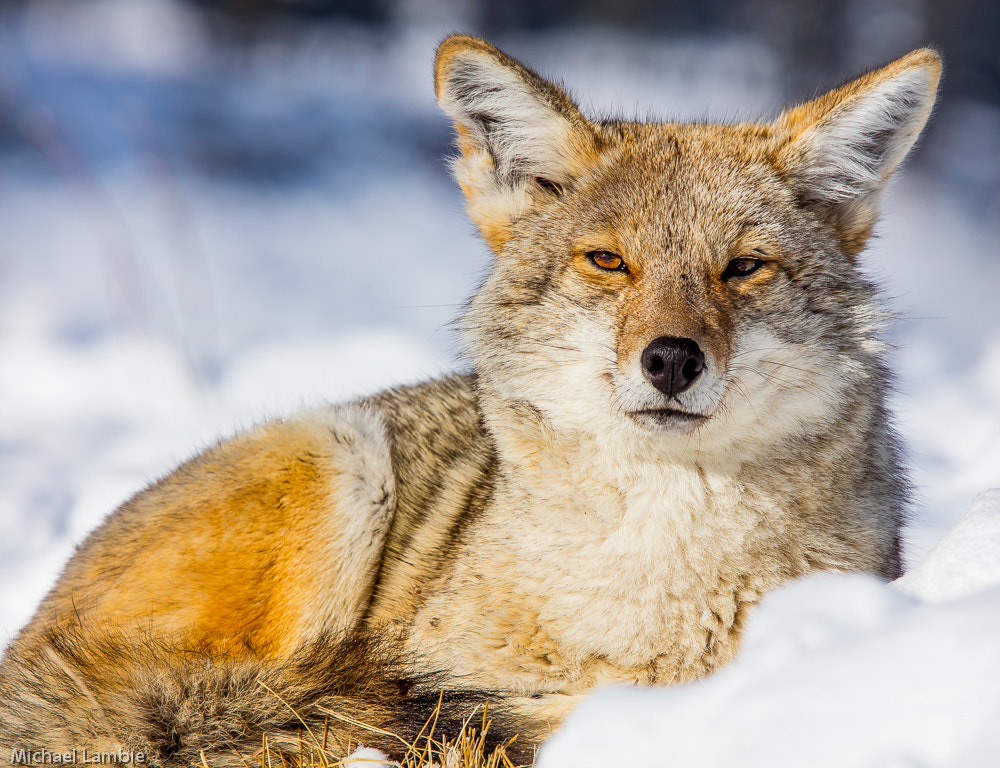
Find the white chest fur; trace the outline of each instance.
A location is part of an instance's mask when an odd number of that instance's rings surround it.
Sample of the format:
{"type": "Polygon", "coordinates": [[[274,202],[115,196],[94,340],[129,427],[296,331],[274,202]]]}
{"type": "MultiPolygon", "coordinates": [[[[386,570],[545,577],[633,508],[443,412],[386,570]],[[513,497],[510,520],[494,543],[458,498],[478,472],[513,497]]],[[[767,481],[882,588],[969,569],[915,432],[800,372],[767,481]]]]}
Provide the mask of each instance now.
{"type": "Polygon", "coordinates": [[[523,576],[535,584],[543,599],[539,617],[551,636],[584,655],[603,657],[617,664],[638,665],[668,651],[693,631],[720,631],[734,619],[738,576],[741,549],[754,524],[740,505],[740,496],[734,480],[708,474],[703,468],[676,464],[650,463],[631,467],[632,473],[611,485],[590,481],[580,472],[566,481],[575,490],[569,499],[546,498],[542,489],[525,512],[530,533],[524,540],[523,576]]]}
{"type": "Polygon", "coordinates": [[[481,676],[484,669],[495,668],[495,678],[533,689],[533,681],[581,678],[597,659],[617,671],[599,675],[607,679],[685,678],[702,673],[732,651],[744,609],[778,579],[760,559],[761,540],[771,534],[761,512],[749,506],[736,477],[695,463],[642,460],[627,463],[628,472],[612,471],[596,463],[598,453],[546,453],[572,458],[539,460],[537,454],[500,479],[488,516],[473,531],[441,594],[430,599],[415,619],[414,640],[450,653],[450,664],[481,676]]]}

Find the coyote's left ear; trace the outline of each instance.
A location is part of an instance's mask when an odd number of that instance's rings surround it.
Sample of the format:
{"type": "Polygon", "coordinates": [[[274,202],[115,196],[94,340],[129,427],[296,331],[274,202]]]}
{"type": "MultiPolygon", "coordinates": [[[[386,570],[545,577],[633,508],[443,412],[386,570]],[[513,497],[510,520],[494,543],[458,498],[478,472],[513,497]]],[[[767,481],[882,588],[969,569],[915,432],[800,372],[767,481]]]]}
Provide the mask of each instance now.
{"type": "Polygon", "coordinates": [[[941,69],[941,58],[931,49],[921,49],[803,105],[787,111],[776,120],[774,127],[784,140],[777,156],[778,168],[789,178],[802,202],[820,213],[835,226],[846,252],[854,256],[863,247],[877,219],[880,193],[915,141],[932,110],[941,69]]]}
{"type": "Polygon", "coordinates": [[[499,249],[509,237],[509,224],[533,206],[547,203],[567,189],[595,158],[595,133],[574,103],[561,89],[481,39],[458,35],[447,38],[438,48],[435,64],[435,86],[439,104],[455,123],[461,155],[454,161],[454,174],[468,200],[468,211],[493,249],[499,249]]]}

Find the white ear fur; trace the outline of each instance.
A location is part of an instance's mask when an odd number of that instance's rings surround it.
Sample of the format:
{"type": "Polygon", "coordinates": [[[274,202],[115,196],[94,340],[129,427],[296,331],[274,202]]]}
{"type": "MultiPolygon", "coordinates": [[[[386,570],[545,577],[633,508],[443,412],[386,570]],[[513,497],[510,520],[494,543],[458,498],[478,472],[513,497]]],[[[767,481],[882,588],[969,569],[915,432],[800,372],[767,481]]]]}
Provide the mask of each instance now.
{"type": "Polygon", "coordinates": [[[470,214],[491,244],[498,245],[506,239],[506,226],[539,200],[538,194],[550,194],[570,185],[581,169],[593,138],[587,123],[571,100],[557,87],[481,40],[458,37],[446,40],[439,49],[436,70],[436,81],[439,105],[455,122],[461,154],[452,162],[454,175],[468,198],[470,214]]]}
{"type": "Polygon", "coordinates": [[[803,165],[799,178],[820,202],[835,204],[881,189],[913,145],[929,114],[934,98],[930,75],[926,68],[907,72],[842,105],[825,119],[807,131],[800,139],[803,155],[803,165]]]}
{"type": "Polygon", "coordinates": [[[471,140],[482,150],[489,152],[495,164],[495,172],[499,178],[508,183],[518,176],[543,177],[561,185],[569,181],[573,126],[554,106],[546,101],[545,94],[533,89],[518,73],[479,51],[454,55],[445,76],[439,102],[446,113],[467,131],[471,140]]]}
{"type": "Polygon", "coordinates": [[[778,126],[792,129],[795,134],[782,153],[786,167],[803,202],[821,207],[831,213],[838,224],[867,234],[876,219],[880,193],[915,142],[932,109],[940,70],[940,59],[932,50],[916,51],[883,69],[785,114],[777,122],[778,126]]]}

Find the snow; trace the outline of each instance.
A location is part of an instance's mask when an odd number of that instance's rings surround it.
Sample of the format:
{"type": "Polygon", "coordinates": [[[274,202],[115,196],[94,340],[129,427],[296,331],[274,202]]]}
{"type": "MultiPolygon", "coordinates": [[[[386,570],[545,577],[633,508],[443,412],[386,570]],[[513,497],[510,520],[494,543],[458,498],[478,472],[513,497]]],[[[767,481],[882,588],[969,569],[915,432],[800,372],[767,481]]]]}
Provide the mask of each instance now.
{"type": "MultiPolygon", "coordinates": [[[[0,12],[0,642],[22,626],[77,544],[110,510],[177,463],[234,430],[317,401],[351,397],[461,367],[450,325],[488,263],[442,163],[449,132],[433,101],[429,64],[436,39],[463,24],[450,16],[398,30],[389,42],[363,29],[340,27],[293,45],[269,44],[242,56],[217,55],[185,4],[167,0],[99,0],[87,12],[54,0],[35,0],[25,13],[0,12]]],[[[733,665],[707,681],[665,690],[613,690],[596,693],[542,752],[542,766],[770,765],[977,766],[999,762],[1000,685],[1000,510],[997,491],[975,495],[1000,483],[1000,208],[946,179],[991,172],[982,158],[960,153],[1000,142],[990,108],[966,105],[933,163],[911,164],[889,191],[878,234],[863,258],[899,319],[889,334],[900,385],[894,408],[909,449],[918,498],[906,538],[909,573],[890,587],[860,576],[822,576],[796,583],[768,597],[751,622],[744,651],[733,665]]],[[[686,118],[772,114],[783,98],[775,57],[754,40],[666,42],[581,31],[501,40],[512,52],[561,77],[591,111],[686,118]]]]}
{"type": "Polygon", "coordinates": [[[378,750],[371,748],[360,747],[350,755],[342,760],[338,765],[350,766],[352,768],[396,768],[398,764],[389,760],[385,754],[378,750]]]}
{"type": "Polygon", "coordinates": [[[666,689],[611,688],[597,692],[572,714],[565,725],[541,750],[537,768],[623,768],[627,766],[711,766],[843,768],[872,766],[992,766],[1000,759],[1000,576],[1000,489],[981,493],[972,509],[912,573],[889,585],[862,574],[819,575],[800,580],[767,596],[749,621],[741,653],[731,665],[706,680],[666,689]]]}
{"type": "Polygon", "coordinates": [[[1000,489],[991,489],[978,495],[969,512],[930,552],[925,559],[893,584],[897,590],[931,603],[951,601],[980,591],[991,586],[1000,585],[1000,489]]]}

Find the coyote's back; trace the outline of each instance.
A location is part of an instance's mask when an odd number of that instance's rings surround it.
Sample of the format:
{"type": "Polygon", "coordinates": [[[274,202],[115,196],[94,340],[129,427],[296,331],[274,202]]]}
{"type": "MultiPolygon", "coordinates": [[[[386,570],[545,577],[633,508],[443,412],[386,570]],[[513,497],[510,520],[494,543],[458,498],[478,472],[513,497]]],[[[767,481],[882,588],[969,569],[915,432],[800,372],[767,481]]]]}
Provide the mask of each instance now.
{"type": "Polygon", "coordinates": [[[241,765],[267,748],[296,759],[302,740],[337,757],[353,738],[397,753],[392,732],[412,742],[429,719],[452,732],[488,704],[493,743],[519,733],[512,751],[524,759],[585,691],[606,682],[669,684],[707,674],[734,656],[746,617],[762,593],[793,577],[818,570],[865,570],[890,578],[900,574],[900,534],[908,488],[886,406],[889,385],[876,292],[857,264],[878,215],[879,195],[919,134],[933,103],[941,63],[933,51],[920,50],[763,124],[707,125],[588,120],[561,89],[481,40],[454,35],[439,47],[434,76],[439,102],[456,124],[459,153],[453,166],[473,218],[496,259],[461,320],[471,372],[268,423],[216,445],[131,499],[87,539],[0,666],[1,761],[45,750],[140,753],[155,764],[241,765]]]}

